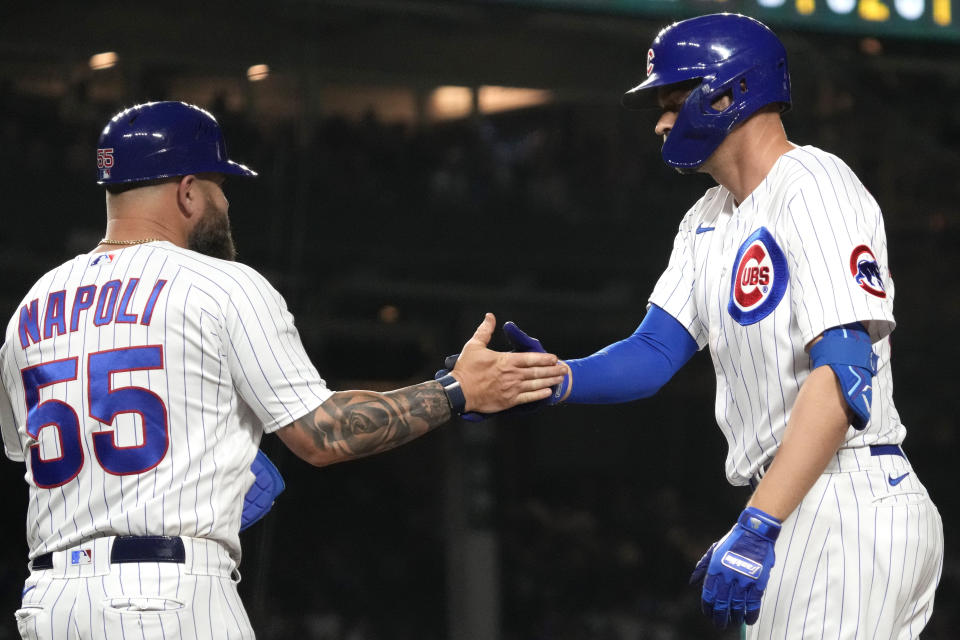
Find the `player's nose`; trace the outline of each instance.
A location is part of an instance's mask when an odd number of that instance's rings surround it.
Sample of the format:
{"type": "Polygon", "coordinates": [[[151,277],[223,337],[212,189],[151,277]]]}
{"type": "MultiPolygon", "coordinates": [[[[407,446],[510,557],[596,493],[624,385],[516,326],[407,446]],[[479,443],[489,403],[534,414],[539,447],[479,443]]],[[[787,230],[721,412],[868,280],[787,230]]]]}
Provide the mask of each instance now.
{"type": "Polygon", "coordinates": [[[655,133],[658,137],[662,136],[664,137],[668,135],[672,129],[677,117],[677,113],[670,111],[663,111],[655,126],[655,133]]]}

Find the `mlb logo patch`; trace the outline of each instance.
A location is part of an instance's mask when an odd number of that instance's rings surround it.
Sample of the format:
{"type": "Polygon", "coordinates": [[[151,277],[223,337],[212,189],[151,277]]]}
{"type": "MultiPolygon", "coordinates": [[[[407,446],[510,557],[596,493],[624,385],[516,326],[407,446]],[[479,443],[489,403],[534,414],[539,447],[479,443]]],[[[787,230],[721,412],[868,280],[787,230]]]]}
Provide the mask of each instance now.
{"type": "Polygon", "coordinates": [[[115,258],[114,253],[105,253],[97,255],[91,262],[90,265],[95,266],[103,264],[108,264],[113,262],[115,258]]]}
{"type": "Polygon", "coordinates": [[[71,551],[70,562],[71,566],[78,565],[87,565],[92,564],[92,549],[83,549],[71,551]]]}

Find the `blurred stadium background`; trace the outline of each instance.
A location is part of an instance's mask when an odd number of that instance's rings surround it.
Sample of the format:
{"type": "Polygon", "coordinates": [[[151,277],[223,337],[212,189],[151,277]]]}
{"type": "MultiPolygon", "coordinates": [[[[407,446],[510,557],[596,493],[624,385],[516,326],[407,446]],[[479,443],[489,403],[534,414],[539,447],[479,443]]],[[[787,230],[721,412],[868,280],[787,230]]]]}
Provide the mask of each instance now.
{"type": "MultiPolygon", "coordinates": [[[[643,316],[646,298],[667,259],[677,223],[710,180],[676,175],[660,162],[652,115],[620,109],[620,94],[643,78],[646,49],[660,27],[680,17],[722,10],[741,11],[765,20],[779,32],[790,53],[796,103],[784,120],[792,140],[836,152],[854,168],[885,209],[899,327],[893,337],[897,403],[910,432],[904,446],[945,517],[947,557],[936,610],[924,638],[955,639],[960,627],[960,554],[953,543],[958,522],[956,330],[960,313],[960,35],[955,0],[519,0],[512,2],[349,0],[214,1],[193,3],[9,2],[0,12],[0,177],[3,199],[0,233],[0,315],[8,319],[28,286],[45,270],[97,243],[104,223],[102,192],[95,184],[95,138],[108,117],[124,106],[151,99],[180,99],[210,108],[223,123],[231,156],[259,170],[260,179],[227,184],[240,258],[265,273],[286,297],[317,367],[333,388],[391,388],[429,378],[444,356],[457,350],[488,309],[528,330],[561,356],[580,357],[629,334],[643,316]]],[[[653,399],[615,407],[569,407],[478,425],[453,423],[404,448],[375,458],[317,471],[298,461],[270,436],[263,443],[289,484],[270,517],[245,533],[242,592],[259,637],[337,640],[621,640],[737,637],[715,632],[697,612],[698,592],[686,586],[688,572],[705,548],[729,527],[748,494],[726,484],[722,470],[725,445],[712,419],[713,374],[708,354],[701,354],[653,399]]],[[[0,465],[8,506],[0,540],[0,639],[16,636],[13,614],[26,572],[22,520],[27,499],[20,466],[0,465]]]]}

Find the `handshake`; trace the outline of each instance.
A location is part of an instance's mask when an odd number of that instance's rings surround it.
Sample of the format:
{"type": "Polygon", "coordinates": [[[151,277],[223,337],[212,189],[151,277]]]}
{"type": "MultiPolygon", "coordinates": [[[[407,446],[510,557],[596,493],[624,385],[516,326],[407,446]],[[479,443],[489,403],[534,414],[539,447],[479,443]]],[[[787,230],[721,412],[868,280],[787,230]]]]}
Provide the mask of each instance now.
{"type": "Polygon", "coordinates": [[[443,385],[454,411],[468,421],[480,421],[496,414],[528,413],[561,402],[569,391],[570,377],[569,368],[554,355],[546,353],[539,340],[529,336],[512,322],[505,323],[502,330],[513,349],[509,352],[496,352],[487,348],[495,326],[495,317],[488,313],[483,322],[461,352],[447,357],[442,368],[436,372],[435,379],[443,385]]]}

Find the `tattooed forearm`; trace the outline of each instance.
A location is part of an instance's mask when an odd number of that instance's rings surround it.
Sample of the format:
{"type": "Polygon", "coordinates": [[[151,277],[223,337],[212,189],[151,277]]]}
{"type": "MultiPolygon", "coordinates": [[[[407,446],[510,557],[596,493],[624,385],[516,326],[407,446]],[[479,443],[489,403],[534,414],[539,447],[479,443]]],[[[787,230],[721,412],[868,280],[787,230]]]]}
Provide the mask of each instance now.
{"type": "Polygon", "coordinates": [[[437,382],[428,382],[386,393],[366,391],[338,391],[313,412],[292,423],[295,429],[301,430],[311,438],[318,457],[328,464],[383,452],[415,439],[447,421],[451,415],[448,400],[437,382]]]}

